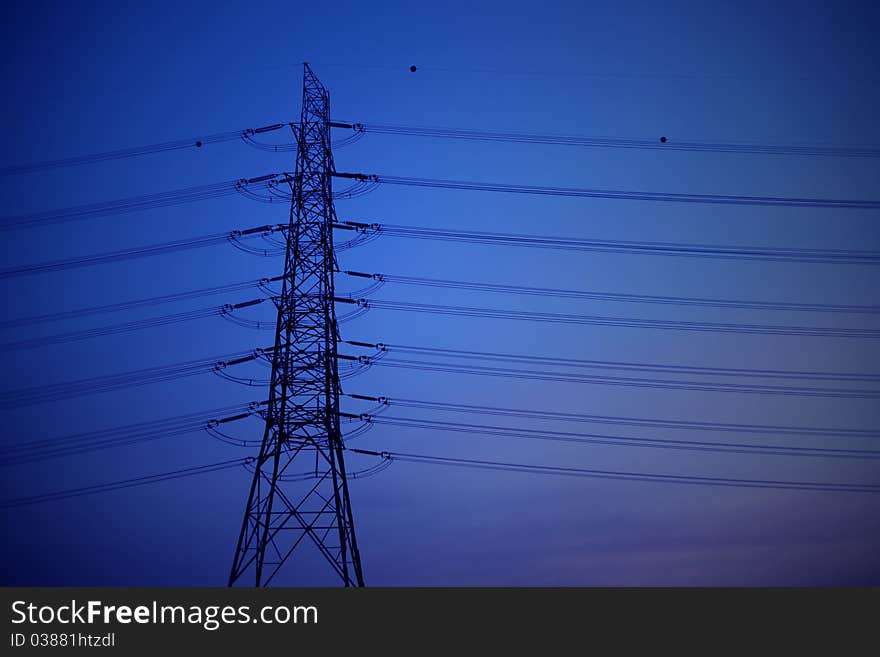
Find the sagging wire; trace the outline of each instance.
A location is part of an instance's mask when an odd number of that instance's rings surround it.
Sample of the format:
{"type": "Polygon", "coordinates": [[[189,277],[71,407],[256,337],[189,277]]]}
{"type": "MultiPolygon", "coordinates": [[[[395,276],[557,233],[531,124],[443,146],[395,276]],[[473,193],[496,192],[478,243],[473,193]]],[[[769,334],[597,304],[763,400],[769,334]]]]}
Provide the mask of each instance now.
{"type": "Polygon", "coordinates": [[[343,437],[344,441],[347,441],[355,439],[369,432],[375,425],[375,423],[366,422],[362,422],[360,426],[353,430],[348,432],[343,433],[343,437]]]}
{"type": "Polygon", "coordinates": [[[235,304],[226,304],[222,306],[219,313],[221,317],[237,325],[252,329],[263,330],[270,330],[276,328],[276,320],[266,321],[262,321],[254,320],[237,316],[234,311],[242,308],[255,306],[270,300],[277,303],[277,297],[273,298],[264,297],[241,303],[235,304]]]}
{"type": "MultiPolygon", "coordinates": [[[[291,187],[296,181],[296,175],[288,173],[275,173],[248,179],[239,179],[233,184],[233,189],[245,197],[259,202],[271,204],[282,202],[290,203],[294,196],[291,187]]],[[[362,179],[358,179],[348,187],[342,190],[333,192],[332,196],[336,199],[347,199],[356,198],[368,194],[379,186],[381,182],[376,178],[367,176],[362,179]]]]}
{"type": "Polygon", "coordinates": [[[365,133],[362,129],[353,134],[341,139],[331,141],[332,148],[336,149],[345,147],[356,143],[362,139],[365,133]]]}
{"type": "MultiPolygon", "coordinates": [[[[296,152],[298,148],[297,141],[273,144],[257,141],[255,135],[289,126],[293,132],[295,137],[298,137],[299,129],[299,123],[281,123],[263,128],[243,130],[240,134],[241,139],[247,144],[257,149],[269,152],[283,153],[296,152]]],[[[350,135],[341,139],[331,141],[331,147],[335,149],[342,148],[354,144],[364,137],[364,131],[361,125],[358,130],[359,123],[350,127],[355,131],[350,135]]]]}
{"type": "MultiPolygon", "coordinates": [[[[388,468],[392,464],[392,459],[388,458],[382,460],[379,464],[357,471],[349,472],[345,475],[350,479],[366,478],[378,474],[388,468]]],[[[325,478],[327,473],[308,472],[288,475],[284,474],[278,476],[277,480],[288,482],[305,481],[325,478]]],[[[252,461],[245,465],[245,469],[253,475],[256,470],[252,461]]]]}
{"type": "Polygon", "coordinates": [[[379,187],[381,183],[379,180],[371,179],[358,180],[347,188],[333,193],[334,198],[341,199],[352,199],[367,195],[379,187]]]}
{"type": "MultiPolygon", "coordinates": [[[[277,480],[286,482],[303,481],[321,478],[320,476],[316,476],[314,471],[310,471],[292,475],[281,474],[276,477],[277,480]]],[[[245,470],[252,474],[256,474],[256,469],[253,464],[245,465],[245,470]]]]}
{"type": "Polygon", "coordinates": [[[258,289],[272,297],[279,297],[281,294],[281,292],[274,289],[269,286],[269,283],[279,281],[283,279],[283,275],[270,279],[268,278],[264,278],[259,281],[257,285],[258,289]]]}
{"type": "Polygon", "coordinates": [[[202,428],[209,436],[223,443],[238,447],[252,447],[262,445],[262,439],[249,440],[237,438],[218,429],[216,424],[209,423],[202,428]]]}
{"type": "Polygon", "coordinates": [[[370,284],[363,288],[345,294],[344,296],[349,299],[356,300],[359,298],[364,298],[370,296],[385,286],[386,281],[381,278],[376,278],[373,283],[370,284]]]}
{"type": "Polygon", "coordinates": [[[289,202],[291,198],[289,194],[285,199],[273,192],[279,184],[288,183],[294,179],[293,175],[285,173],[273,173],[248,179],[243,178],[236,181],[234,187],[235,191],[249,199],[265,203],[277,203],[281,201],[289,202]],[[257,191],[264,191],[268,194],[261,194],[257,191]]]}
{"type": "Polygon", "coordinates": [[[243,447],[254,446],[259,446],[263,440],[250,440],[240,439],[223,432],[218,428],[222,425],[240,420],[249,418],[262,413],[261,408],[268,405],[268,401],[262,401],[260,402],[251,402],[243,412],[235,415],[223,418],[210,420],[203,425],[202,429],[212,437],[227,444],[243,447]]]}
{"type": "Polygon", "coordinates": [[[250,387],[266,387],[270,385],[271,381],[268,379],[250,379],[242,377],[238,377],[231,375],[221,367],[214,367],[216,368],[212,371],[219,376],[231,382],[250,387]]]}
{"type": "Polygon", "coordinates": [[[379,464],[363,470],[349,473],[347,476],[352,479],[366,478],[381,473],[392,465],[393,460],[390,455],[386,455],[379,464]]]}
{"type": "Polygon", "coordinates": [[[337,360],[350,363],[351,371],[344,375],[340,373],[340,379],[347,379],[361,374],[367,371],[376,363],[382,360],[387,354],[387,349],[383,343],[372,344],[354,341],[339,340],[343,343],[364,348],[374,348],[374,353],[368,356],[364,355],[356,357],[344,354],[337,354],[337,360]]]}
{"type": "Polygon", "coordinates": [[[289,126],[296,135],[298,124],[290,123],[279,123],[273,125],[255,129],[249,129],[243,130],[240,134],[241,139],[248,145],[260,150],[271,152],[292,152],[297,150],[297,143],[295,142],[276,144],[269,144],[258,141],[254,138],[256,135],[280,129],[289,126]]]}
{"type": "Polygon", "coordinates": [[[341,395],[349,398],[376,402],[376,406],[361,414],[353,414],[345,412],[340,412],[340,421],[346,423],[351,423],[360,422],[360,426],[353,430],[344,434],[345,440],[351,440],[359,437],[370,431],[376,425],[374,418],[388,410],[389,406],[389,401],[383,397],[370,397],[363,395],[349,393],[341,393],[341,395]]]}
{"type": "Polygon", "coordinates": [[[360,363],[351,367],[348,371],[340,372],[338,376],[341,381],[350,379],[360,375],[369,370],[372,363],[368,362],[360,362],[360,363]]]}
{"type": "Polygon", "coordinates": [[[268,233],[261,236],[263,240],[271,245],[277,249],[282,250],[286,250],[286,240],[280,240],[274,236],[274,234],[268,233]]]}
{"type": "Polygon", "coordinates": [[[263,349],[255,349],[247,355],[227,361],[221,360],[215,362],[211,371],[215,374],[229,381],[250,387],[264,387],[270,385],[270,380],[264,380],[250,379],[243,377],[237,377],[230,374],[226,371],[229,367],[235,365],[253,361],[263,357],[265,352],[263,349]]]}
{"type": "MultiPolygon", "coordinates": [[[[232,231],[228,237],[228,241],[236,248],[243,252],[263,257],[273,257],[284,254],[286,247],[279,246],[269,249],[262,249],[251,246],[241,241],[241,238],[247,234],[240,231],[232,231]]],[[[283,227],[280,225],[269,226],[263,227],[256,232],[260,232],[260,236],[265,239],[277,232],[283,231],[283,227]]]]}
{"type": "Polygon", "coordinates": [[[340,316],[337,319],[337,324],[343,324],[358,318],[366,314],[369,310],[368,306],[362,305],[353,311],[340,316]]]}
{"type": "Polygon", "coordinates": [[[344,241],[334,245],[334,251],[343,251],[370,243],[381,237],[381,232],[377,230],[372,230],[368,231],[364,230],[354,238],[344,241]]]}

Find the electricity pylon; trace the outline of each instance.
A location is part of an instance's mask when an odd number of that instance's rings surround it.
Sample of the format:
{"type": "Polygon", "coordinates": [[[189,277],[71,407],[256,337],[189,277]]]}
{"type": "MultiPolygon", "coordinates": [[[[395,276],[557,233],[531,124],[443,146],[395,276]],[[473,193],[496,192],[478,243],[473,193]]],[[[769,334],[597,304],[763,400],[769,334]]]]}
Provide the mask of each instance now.
{"type": "Polygon", "coordinates": [[[260,587],[268,585],[294,553],[312,547],[321,553],[346,586],[364,586],[344,465],[339,415],[339,382],[337,362],[337,324],[333,299],[335,262],[332,229],[335,218],[331,182],[334,169],[330,140],[329,93],[305,63],[301,120],[294,130],[298,144],[295,174],[287,178],[292,192],[282,291],[276,302],[278,311],[268,404],[265,413],[265,430],[259,455],[254,463],[253,479],[228,584],[251,583],[260,587]]]}

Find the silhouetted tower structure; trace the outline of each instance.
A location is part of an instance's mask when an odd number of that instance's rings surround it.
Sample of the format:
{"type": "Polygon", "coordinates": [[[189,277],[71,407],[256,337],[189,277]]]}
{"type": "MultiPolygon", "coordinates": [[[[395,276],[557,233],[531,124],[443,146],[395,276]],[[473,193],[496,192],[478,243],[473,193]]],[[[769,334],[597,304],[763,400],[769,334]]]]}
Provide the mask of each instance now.
{"type": "Polygon", "coordinates": [[[335,260],[331,225],[336,220],[332,197],[332,174],[334,170],[330,140],[329,93],[305,63],[301,120],[295,131],[298,148],[294,175],[289,178],[292,194],[282,291],[276,302],[278,310],[265,428],[228,584],[269,585],[285,563],[301,550],[317,549],[346,586],[364,586],[344,465],[339,415],[339,383],[337,363],[337,324],[333,300],[335,260]]]}

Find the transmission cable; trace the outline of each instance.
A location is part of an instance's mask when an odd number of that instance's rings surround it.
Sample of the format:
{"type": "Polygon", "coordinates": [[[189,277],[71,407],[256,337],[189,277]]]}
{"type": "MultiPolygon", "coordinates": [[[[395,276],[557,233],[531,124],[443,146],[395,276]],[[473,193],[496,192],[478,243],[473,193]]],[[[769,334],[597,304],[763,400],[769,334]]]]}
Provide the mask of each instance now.
{"type": "Polygon", "coordinates": [[[367,299],[352,300],[342,297],[336,297],[337,302],[354,303],[362,307],[450,316],[489,318],[543,323],[625,327],[707,332],[718,332],[746,334],[855,338],[880,339],[880,330],[875,329],[746,324],[673,320],[640,319],[602,316],[495,309],[367,299]]]}
{"type": "Polygon", "coordinates": [[[529,429],[498,426],[390,416],[385,415],[377,417],[367,415],[361,417],[366,421],[392,426],[465,433],[471,436],[487,436],[521,438],[585,445],[601,445],[744,454],[762,454],[780,456],[795,456],[873,460],[880,458],[880,450],[825,448],[782,445],[763,445],[743,443],[728,443],[650,438],[589,433],[529,429]]]}
{"type": "Polygon", "coordinates": [[[544,134],[466,129],[400,125],[378,123],[355,123],[352,128],[357,132],[365,134],[399,135],[459,140],[592,147],[745,154],[754,154],[880,158],[880,148],[851,146],[796,145],[677,140],[666,137],[646,139],[544,134]]]}
{"type": "MultiPolygon", "coordinates": [[[[367,134],[399,135],[460,140],[614,148],[750,154],[852,157],[880,158],[880,149],[871,147],[744,143],[669,139],[624,138],[512,132],[372,123],[330,122],[331,127],[351,129],[353,134],[340,140],[332,141],[332,147],[337,148],[354,143],[367,134]]],[[[296,142],[269,144],[257,140],[257,136],[289,127],[296,131],[300,124],[292,122],[281,122],[256,128],[230,131],[90,154],[45,161],[0,167],[0,176],[28,173],[44,170],[117,160],[177,150],[198,149],[210,144],[239,140],[257,149],[272,152],[295,152],[296,142]]]]}
{"type": "Polygon", "coordinates": [[[233,310],[266,302],[267,298],[259,298],[244,302],[197,309],[114,324],[36,338],[31,338],[5,343],[0,343],[0,353],[23,349],[28,349],[57,344],[64,344],[76,341],[152,328],[156,328],[179,323],[193,321],[214,316],[221,317],[229,315],[233,310]]]}
{"type": "Polygon", "coordinates": [[[211,287],[111,304],[102,305],[8,320],[0,322],[0,329],[5,329],[79,318],[88,316],[113,313],[137,308],[148,307],[170,303],[256,288],[266,290],[269,283],[281,280],[284,276],[277,276],[244,282],[211,287]]]}
{"type": "Polygon", "coordinates": [[[229,242],[235,245],[238,240],[258,238],[261,234],[281,229],[277,225],[267,225],[243,230],[216,234],[128,249],[72,258],[51,261],[29,265],[22,265],[0,270],[0,280],[41,273],[93,266],[207,247],[229,242]]]}
{"type": "Polygon", "coordinates": [[[38,503],[72,498],[96,493],[116,491],[143,485],[176,479],[228,469],[244,465],[253,461],[254,457],[249,456],[200,466],[185,468],[167,472],[65,490],[10,499],[0,500],[0,507],[7,508],[13,508],[38,503]]]}
{"type": "Polygon", "coordinates": [[[116,160],[164,152],[194,148],[197,149],[209,144],[231,141],[240,139],[252,145],[258,145],[253,140],[254,135],[272,132],[294,124],[284,123],[279,123],[252,129],[248,129],[216,133],[201,137],[197,137],[167,141],[139,147],[131,147],[87,155],[77,156],[39,162],[4,167],[0,167],[0,176],[27,173],[56,168],[68,167],[105,161],[116,160]]]}
{"type": "MultiPolygon", "coordinates": [[[[240,140],[257,149],[270,152],[295,152],[297,148],[297,141],[274,144],[258,141],[257,136],[289,127],[297,136],[300,126],[297,122],[282,122],[255,128],[216,133],[205,136],[188,138],[156,143],[138,147],[131,147],[91,154],[32,163],[0,167],[0,176],[28,173],[44,170],[116,160],[184,149],[199,149],[209,144],[240,140]]],[[[355,130],[353,134],[331,142],[333,148],[339,148],[358,142],[363,136],[363,130],[355,130]]],[[[331,121],[330,127],[353,130],[354,126],[350,124],[331,121]]]]}
{"type": "Polygon", "coordinates": [[[68,222],[87,218],[127,213],[142,210],[166,207],[203,200],[218,198],[236,193],[238,181],[233,180],[223,182],[180,189],[164,192],[84,205],[62,209],[31,213],[0,218],[0,230],[17,229],[68,222]]]}
{"type": "Polygon", "coordinates": [[[365,356],[357,358],[340,353],[340,359],[350,358],[370,367],[374,366],[399,368],[438,373],[478,375],[512,379],[584,384],[595,384],[656,389],[716,392],[730,392],[750,394],[863,399],[880,399],[880,389],[859,389],[785,386],[762,384],[748,384],[661,379],[638,377],[624,377],[561,372],[453,364],[443,362],[390,358],[374,361],[365,356]]]}
{"type": "MultiPolygon", "coordinates": [[[[381,273],[370,274],[354,271],[340,272],[350,277],[371,279],[377,284],[392,283],[415,286],[483,292],[538,296],[548,298],[558,298],[687,306],[740,309],[867,314],[880,313],[880,306],[864,305],[796,303],[786,302],[768,302],[709,298],[665,296],[615,293],[525,286],[407,276],[381,273]]],[[[365,295],[352,293],[345,296],[352,298],[365,295]]]]}
{"type": "Polygon", "coordinates": [[[378,402],[389,407],[400,407],[470,414],[569,422],[650,428],[694,430],[700,431],[768,434],[780,436],[799,436],[849,438],[880,438],[880,430],[867,430],[781,425],[768,425],[691,421],[602,415],[548,411],[422,400],[394,397],[375,397],[353,393],[342,393],[347,397],[360,400],[378,402]]]}
{"type": "MultiPolygon", "coordinates": [[[[241,466],[253,474],[253,469],[249,467],[256,461],[257,457],[249,456],[205,465],[185,468],[168,472],[149,475],[105,483],[24,497],[0,500],[0,508],[14,508],[34,504],[73,498],[96,493],[111,492],[148,484],[161,482],[229,469],[241,466]]],[[[375,475],[391,466],[391,458],[384,458],[381,464],[350,473],[352,479],[363,478],[375,475]]],[[[313,471],[294,476],[287,476],[291,480],[306,480],[318,478],[313,471]]]]}
{"type": "Polygon", "coordinates": [[[516,354],[459,349],[342,340],[342,343],[362,348],[375,349],[379,355],[394,353],[426,354],[459,359],[532,364],[559,367],[598,369],[690,375],[727,376],[732,377],[798,379],[861,382],[880,382],[880,374],[848,372],[837,372],[798,370],[756,369],[636,362],[542,356],[528,354],[516,354]]]}
{"type": "Polygon", "coordinates": [[[573,251],[725,259],[820,263],[827,264],[880,264],[880,251],[791,248],[773,248],[749,246],[732,246],[620,240],[604,240],[450,229],[350,221],[334,223],[334,228],[365,233],[374,233],[401,238],[558,250],[573,251]]]}
{"type": "Polygon", "coordinates": [[[868,484],[836,483],[730,478],[684,475],[676,475],[592,469],[495,461],[387,451],[380,452],[351,448],[352,452],[400,461],[470,468],[486,469],[525,473],[594,478],[617,480],[750,488],[801,490],[832,492],[849,492],[876,493],[880,492],[880,485],[868,484]]]}
{"type": "Polygon", "coordinates": [[[490,183],[369,174],[341,173],[332,174],[341,177],[383,184],[449,189],[586,198],[618,199],[665,202],[736,205],[831,208],[850,209],[880,209],[880,201],[826,198],[786,197],[655,192],[536,186],[504,183],[490,183]]]}
{"type": "MultiPolygon", "coordinates": [[[[121,214],[138,211],[166,207],[238,194],[250,199],[266,203],[289,203],[292,196],[283,190],[295,181],[295,175],[287,173],[272,173],[256,177],[239,179],[89,204],[66,208],[5,217],[0,217],[0,230],[20,229],[62,223],[89,218],[121,214]]],[[[333,196],[347,198],[348,189],[333,196]]],[[[375,184],[370,182],[355,186],[372,188],[375,184]]]]}
{"type": "Polygon", "coordinates": [[[218,408],[213,410],[99,430],[79,433],[61,437],[12,444],[0,449],[0,466],[10,466],[85,453],[187,434],[229,423],[252,416],[255,410],[267,402],[253,402],[249,404],[239,404],[218,408]]]}
{"type": "Polygon", "coordinates": [[[223,371],[228,367],[256,360],[262,356],[264,350],[257,350],[233,353],[218,357],[194,360],[113,374],[97,376],[53,384],[43,384],[0,392],[0,408],[14,408],[43,402],[67,399],[93,394],[162,382],[166,382],[200,374],[223,371]]]}

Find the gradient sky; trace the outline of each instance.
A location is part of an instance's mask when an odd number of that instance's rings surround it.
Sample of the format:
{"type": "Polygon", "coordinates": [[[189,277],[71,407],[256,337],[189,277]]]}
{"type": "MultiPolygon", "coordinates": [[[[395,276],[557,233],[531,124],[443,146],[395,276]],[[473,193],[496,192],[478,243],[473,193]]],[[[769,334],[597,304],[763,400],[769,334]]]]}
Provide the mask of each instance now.
{"type": "MultiPolygon", "coordinates": [[[[879,10],[858,2],[284,3],[159,2],[3,3],[1,167],[299,119],[302,61],[308,61],[330,92],[336,120],[596,136],[864,146],[880,146],[879,10]]],[[[573,479],[396,463],[382,474],[350,484],[367,585],[671,585],[880,584],[880,496],[573,479]]],[[[223,585],[226,581],[251,477],[242,468],[154,485],[3,511],[3,585],[223,585]]],[[[869,159],[697,153],[465,142],[371,135],[335,153],[337,170],[492,182],[652,191],[880,199],[880,161],[869,159]]],[[[877,211],[704,205],[513,195],[386,186],[362,198],[337,202],[340,219],[593,238],[816,248],[880,249],[877,211]]],[[[386,238],[340,255],[343,269],[609,292],[823,303],[878,304],[878,271],[868,266],[773,263],[557,252],[386,238]]],[[[880,368],[876,341],[537,324],[374,310],[342,327],[347,339],[553,356],[694,365],[877,373],[880,368]]],[[[376,368],[344,383],[346,392],[531,409],[668,419],[878,429],[877,401],[572,385],[376,368]]],[[[655,473],[880,484],[877,462],[579,446],[377,426],[352,447],[655,473]]],[[[294,159],[233,142],[148,157],[0,178],[3,217],[292,169],[294,159]]],[[[224,245],[205,250],[2,281],[4,320],[244,281],[279,274],[280,259],[254,257],[224,245]]],[[[269,344],[272,336],[213,318],[91,340],[1,354],[5,391],[224,354],[269,344]]],[[[173,207],[3,233],[3,267],[126,248],[288,220],[286,208],[230,197],[173,207]]],[[[263,399],[266,393],[209,375],[3,411],[4,446],[263,399]]],[[[4,499],[235,459],[242,451],[198,433],[0,470],[4,499]]],[[[878,328],[870,316],[695,309],[507,296],[387,285],[380,299],[633,317],[878,328]]],[[[2,342],[252,298],[251,291],[110,316],[3,331],[2,342]]],[[[621,435],[837,446],[842,440],[620,428],[621,435]]],[[[279,584],[334,584],[328,567],[308,557],[288,563],[279,584]]],[[[401,409],[394,414],[492,424],[502,421],[401,409]]],[[[232,429],[245,438],[262,436],[257,419],[232,429]]],[[[615,428],[560,424],[545,428],[613,432],[615,428]]],[[[266,377],[268,370],[255,365],[238,373],[266,377]]],[[[352,454],[350,471],[374,463],[352,454]]],[[[868,448],[872,441],[847,440],[843,446],[868,448]]],[[[268,307],[247,316],[273,320],[268,307]]],[[[368,410],[347,399],[350,413],[368,410]]]]}

